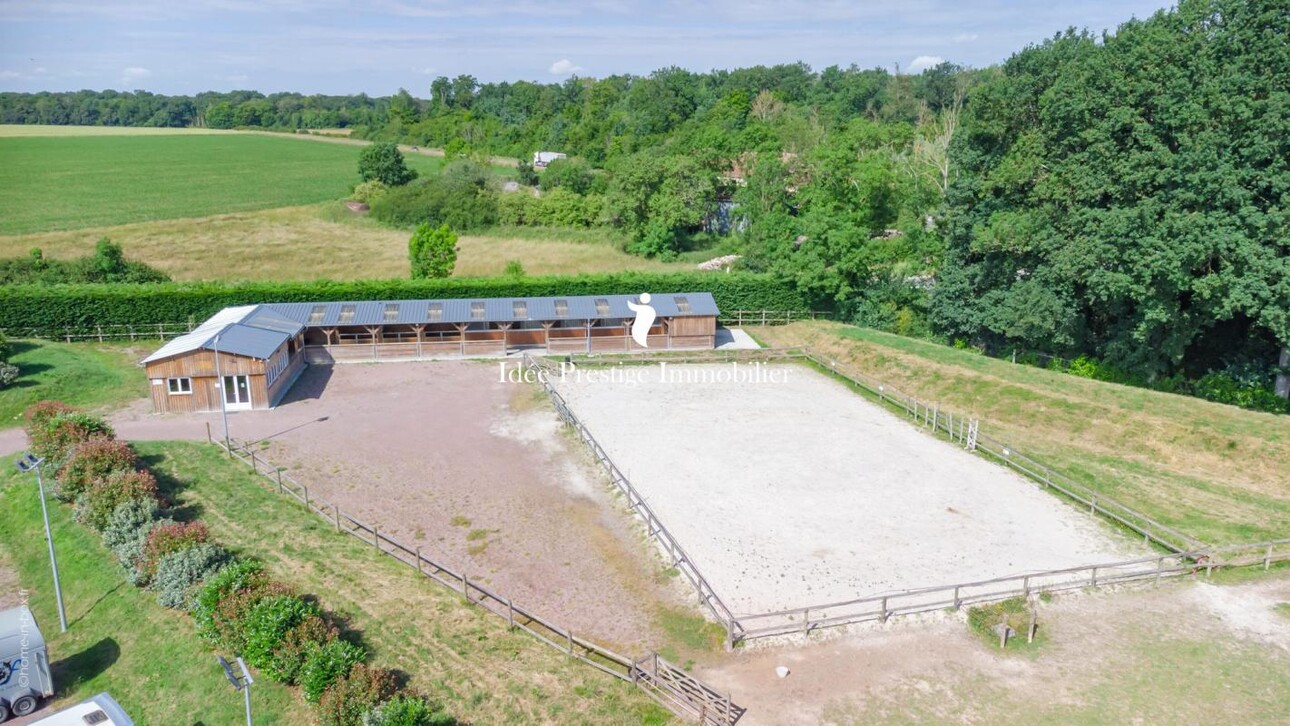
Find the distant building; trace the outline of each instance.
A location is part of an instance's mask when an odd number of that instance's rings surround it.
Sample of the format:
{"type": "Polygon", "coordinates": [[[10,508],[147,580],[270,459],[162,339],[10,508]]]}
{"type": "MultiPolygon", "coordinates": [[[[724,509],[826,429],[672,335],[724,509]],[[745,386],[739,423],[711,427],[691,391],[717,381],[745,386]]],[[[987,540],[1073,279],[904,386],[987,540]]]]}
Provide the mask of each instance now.
{"type": "Polygon", "coordinates": [[[558,159],[566,159],[567,155],[559,152],[541,151],[536,151],[533,156],[532,166],[536,169],[544,168],[551,162],[558,159]]]}

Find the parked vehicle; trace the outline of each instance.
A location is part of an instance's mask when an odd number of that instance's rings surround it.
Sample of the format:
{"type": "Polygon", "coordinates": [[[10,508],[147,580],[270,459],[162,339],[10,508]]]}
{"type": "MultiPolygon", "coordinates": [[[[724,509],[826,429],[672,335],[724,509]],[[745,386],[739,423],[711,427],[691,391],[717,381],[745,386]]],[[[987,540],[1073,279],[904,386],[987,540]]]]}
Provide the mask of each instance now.
{"type": "Polygon", "coordinates": [[[134,726],[134,723],[117,702],[105,692],[96,695],[87,700],[52,714],[32,723],[31,726],[84,726],[91,723],[95,726],[134,726]]]}
{"type": "Polygon", "coordinates": [[[24,716],[36,711],[41,699],[52,696],[54,692],[49,669],[49,661],[44,638],[29,608],[25,606],[0,611],[0,723],[8,720],[10,716],[24,716]]]}

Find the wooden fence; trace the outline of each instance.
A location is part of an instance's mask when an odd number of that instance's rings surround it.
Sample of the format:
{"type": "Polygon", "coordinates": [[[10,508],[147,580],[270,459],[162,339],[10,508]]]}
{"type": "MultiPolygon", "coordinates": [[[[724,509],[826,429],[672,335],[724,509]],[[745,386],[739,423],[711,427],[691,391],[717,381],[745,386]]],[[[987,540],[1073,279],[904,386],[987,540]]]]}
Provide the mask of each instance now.
{"type": "Polygon", "coordinates": [[[789,310],[785,311],[765,310],[737,310],[721,312],[718,318],[719,322],[728,326],[733,325],[737,326],[752,325],[766,326],[771,325],[783,325],[804,320],[831,319],[834,313],[823,311],[797,311],[789,310]]]}
{"type": "Polygon", "coordinates": [[[759,614],[737,616],[746,638],[768,637],[810,632],[818,628],[847,625],[870,621],[885,622],[893,616],[928,612],[1020,597],[1030,598],[1041,593],[1136,582],[1158,582],[1164,578],[1203,573],[1208,576],[1213,570],[1228,567],[1262,566],[1266,571],[1273,563],[1290,561],[1290,538],[1264,542],[1213,547],[1186,552],[1165,554],[1123,561],[1044,571],[951,585],[894,591],[845,601],[759,614]]]}
{"type": "Polygon", "coordinates": [[[629,508],[644,521],[649,538],[654,540],[665,554],[669,565],[683,574],[698,594],[701,603],[726,629],[726,647],[731,650],[735,642],[742,639],[739,624],[730,611],[677,540],[665,526],[591,433],[574,414],[551,382],[560,373],[549,364],[525,354],[524,363],[548,396],[561,419],[573,429],[603,467],[614,485],[626,498],[629,508]]]}
{"type": "Polygon", "coordinates": [[[7,329],[2,332],[10,338],[38,338],[70,342],[91,340],[101,342],[119,340],[166,340],[191,332],[195,326],[191,320],[185,323],[165,323],[130,325],[93,325],[75,328],[47,329],[41,328],[7,329]]]}
{"type": "Polygon", "coordinates": [[[732,726],[747,710],[734,703],[729,693],[721,693],[655,653],[632,659],[586,639],[470,579],[467,574],[425,557],[418,548],[410,548],[382,533],[377,528],[342,512],[339,507],[311,494],[308,488],[260,455],[249,444],[231,441],[229,446],[209,436],[208,440],[218,445],[232,457],[247,464],[282,495],[290,497],[332,525],[338,533],[350,535],[415,570],[421,575],[460,594],[467,603],[478,606],[506,621],[509,628],[518,628],[559,651],[612,676],[634,684],[657,702],[688,722],[712,726],[732,726]]]}

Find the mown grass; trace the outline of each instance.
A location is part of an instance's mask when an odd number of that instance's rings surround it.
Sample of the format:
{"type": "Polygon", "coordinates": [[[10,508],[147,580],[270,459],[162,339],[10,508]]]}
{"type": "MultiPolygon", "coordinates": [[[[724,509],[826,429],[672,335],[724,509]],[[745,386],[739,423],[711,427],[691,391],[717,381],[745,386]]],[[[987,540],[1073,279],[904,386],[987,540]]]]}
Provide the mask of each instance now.
{"type": "Polygon", "coordinates": [[[1003,624],[1012,630],[1005,647],[1010,651],[1029,651],[1041,645],[1045,634],[1042,628],[1037,628],[1035,638],[1030,641],[1027,636],[1030,623],[1030,608],[1025,598],[1012,598],[1007,600],[970,607],[967,612],[968,626],[973,632],[991,645],[998,646],[1000,635],[996,628],[1003,624]]]}
{"type": "MultiPolygon", "coordinates": [[[[345,144],[313,143],[261,134],[104,135],[0,138],[0,188],[6,199],[6,212],[0,219],[0,235],[118,225],[141,221],[197,217],[315,203],[344,196],[358,180],[357,161],[361,148],[345,144]]],[[[408,165],[426,175],[442,167],[442,159],[420,155],[408,155],[408,165]]],[[[247,266],[245,258],[228,257],[227,265],[247,266]]]]}
{"type": "MultiPolygon", "coordinates": [[[[366,216],[352,213],[339,201],[316,204],[186,219],[172,219],[84,229],[0,236],[0,257],[24,256],[37,246],[49,258],[68,259],[92,253],[96,240],[105,236],[122,245],[127,256],[155,266],[177,280],[213,280],[364,279],[409,276],[407,252],[408,231],[385,228],[366,216]]],[[[614,236],[590,230],[543,230],[531,228],[502,228],[460,236],[456,276],[489,276],[502,274],[509,260],[518,260],[527,274],[576,274],[633,270],[654,271],[693,269],[691,265],[649,260],[623,252],[614,236]]]]}
{"type": "Polygon", "coordinates": [[[958,415],[980,417],[983,431],[1069,476],[1202,541],[1219,544],[1279,538],[1290,535],[1290,417],[1248,411],[1191,398],[1086,379],[989,358],[937,344],[848,326],[819,322],[756,330],[758,338],[777,346],[809,345],[825,356],[958,415]]]}
{"type": "MultiPolygon", "coordinates": [[[[243,700],[226,681],[214,655],[198,637],[188,615],[158,606],[154,595],[128,584],[112,556],[93,533],[70,520],[71,507],[50,500],[49,513],[57,549],[61,583],[69,626],[68,632],[60,634],[39,501],[33,475],[19,475],[8,456],[0,465],[0,542],[22,588],[30,593],[28,602],[48,643],[52,674],[56,685],[55,707],[70,704],[107,690],[139,724],[233,724],[243,716],[243,700]]],[[[290,690],[259,678],[253,692],[256,721],[266,723],[308,723],[311,719],[307,705],[290,690]]]]}
{"type": "Polygon", "coordinates": [[[218,539],[263,560],[273,574],[319,596],[329,610],[338,614],[370,645],[377,663],[408,673],[411,685],[439,700],[457,717],[471,723],[561,723],[618,724],[666,723],[670,716],[632,686],[573,661],[518,631],[510,633],[501,620],[464,604],[459,596],[431,583],[353,538],[335,533],[331,526],[259,484],[244,465],[231,462],[212,446],[185,442],[137,443],[149,466],[164,476],[183,483],[177,499],[199,513],[218,539]]]}
{"type": "Polygon", "coordinates": [[[16,382],[0,391],[0,429],[20,426],[22,412],[31,404],[41,400],[54,399],[94,411],[112,408],[148,395],[147,382],[142,370],[136,366],[138,360],[160,344],[156,341],[138,341],[130,343],[62,343],[39,340],[18,340],[10,342],[12,350],[10,362],[19,367],[20,375],[16,382]]]}
{"type": "Polygon", "coordinates": [[[240,133],[235,131],[220,130],[203,128],[96,126],[57,125],[0,124],[0,138],[49,137],[94,136],[151,136],[174,135],[226,135],[240,133]]]}

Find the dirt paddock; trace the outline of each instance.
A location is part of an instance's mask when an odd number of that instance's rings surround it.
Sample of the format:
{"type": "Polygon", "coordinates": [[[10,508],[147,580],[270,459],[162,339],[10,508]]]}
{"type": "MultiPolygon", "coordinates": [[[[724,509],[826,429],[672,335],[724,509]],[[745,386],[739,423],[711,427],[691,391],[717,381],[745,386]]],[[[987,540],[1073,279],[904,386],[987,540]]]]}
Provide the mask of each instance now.
{"type": "MultiPolygon", "coordinates": [[[[231,436],[242,441],[267,440],[262,453],[308,487],[313,495],[338,504],[348,514],[377,526],[383,534],[468,574],[474,580],[580,633],[632,652],[658,640],[653,624],[658,604],[681,605],[684,592],[660,575],[662,569],[640,542],[632,520],[622,512],[582,448],[562,433],[562,424],[536,386],[500,383],[496,363],[454,361],[311,366],[276,410],[230,413],[231,436]]],[[[132,431],[140,438],[173,438],[209,424],[218,438],[221,431],[219,414],[156,417],[136,414],[132,422],[115,419],[119,429],[132,431]]]]}
{"type": "Polygon", "coordinates": [[[761,382],[716,381],[726,364],[623,367],[563,376],[555,383],[572,408],[658,514],[731,609],[742,615],[828,603],[900,589],[946,584],[1128,558],[1143,552],[1112,530],[1009,471],[928,434],[827,377],[797,364],[765,366],[761,382]]]}

